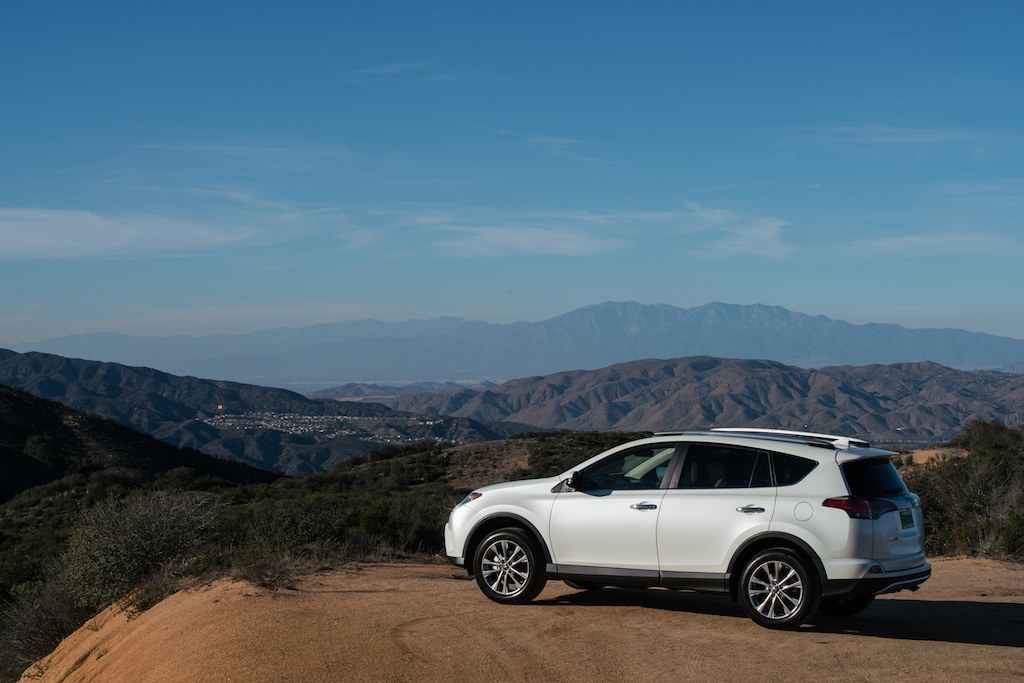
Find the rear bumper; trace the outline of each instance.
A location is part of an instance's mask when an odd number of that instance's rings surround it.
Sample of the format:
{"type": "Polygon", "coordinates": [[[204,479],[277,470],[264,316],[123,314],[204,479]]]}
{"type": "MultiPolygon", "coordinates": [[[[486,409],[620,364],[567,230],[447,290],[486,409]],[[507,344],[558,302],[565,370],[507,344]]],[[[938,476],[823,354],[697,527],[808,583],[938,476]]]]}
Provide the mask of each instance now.
{"type": "Polygon", "coordinates": [[[906,590],[915,590],[931,576],[931,564],[925,563],[919,567],[898,572],[889,572],[869,573],[861,579],[849,579],[831,580],[826,582],[822,594],[827,597],[850,597],[891,593],[906,590]]]}

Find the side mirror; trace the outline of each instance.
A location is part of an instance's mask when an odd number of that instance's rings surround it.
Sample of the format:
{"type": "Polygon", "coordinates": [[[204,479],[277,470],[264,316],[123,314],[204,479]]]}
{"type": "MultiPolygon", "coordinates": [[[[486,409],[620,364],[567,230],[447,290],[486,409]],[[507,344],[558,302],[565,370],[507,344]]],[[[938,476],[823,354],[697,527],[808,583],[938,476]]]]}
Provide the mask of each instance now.
{"type": "Polygon", "coordinates": [[[571,475],[567,482],[567,486],[574,490],[580,490],[582,486],[582,475],[580,471],[574,471],[571,475]]]}

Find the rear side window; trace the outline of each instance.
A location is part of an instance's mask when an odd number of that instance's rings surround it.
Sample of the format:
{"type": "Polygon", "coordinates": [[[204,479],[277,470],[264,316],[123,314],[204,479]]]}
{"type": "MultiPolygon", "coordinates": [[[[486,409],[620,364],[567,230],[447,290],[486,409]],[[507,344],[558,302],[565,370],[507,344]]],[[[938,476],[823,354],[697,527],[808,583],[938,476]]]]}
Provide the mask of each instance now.
{"type": "Polygon", "coordinates": [[[816,461],[788,454],[774,453],[773,457],[776,480],[778,486],[789,486],[797,483],[807,476],[819,463],[816,461]]]}
{"type": "Polygon", "coordinates": [[[888,458],[877,458],[847,462],[841,466],[850,490],[851,495],[869,499],[908,493],[907,489],[899,474],[888,458]]]}
{"type": "Polygon", "coordinates": [[[709,444],[691,444],[687,450],[683,467],[678,486],[685,489],[742,488],[767,487],[771,485],[767,452],[751,449],[709,444]]]}

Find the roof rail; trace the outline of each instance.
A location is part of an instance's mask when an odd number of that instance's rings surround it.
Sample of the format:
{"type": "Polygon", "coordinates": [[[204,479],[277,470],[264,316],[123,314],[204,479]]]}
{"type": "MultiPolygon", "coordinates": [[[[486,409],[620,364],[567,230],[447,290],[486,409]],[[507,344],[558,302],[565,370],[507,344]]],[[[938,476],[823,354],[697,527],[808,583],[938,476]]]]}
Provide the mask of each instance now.
{"type": "Polygon", "coordinates": [[[791,438],[814,441],[823,441],[828,442],[839,448],[848,448],[852,447],[869,448],[870,444],[866,440],[853,437],[789,430],[757,428],[713,428],[712,432],[727,432],[743,434],[774,436],[791,438]]]}

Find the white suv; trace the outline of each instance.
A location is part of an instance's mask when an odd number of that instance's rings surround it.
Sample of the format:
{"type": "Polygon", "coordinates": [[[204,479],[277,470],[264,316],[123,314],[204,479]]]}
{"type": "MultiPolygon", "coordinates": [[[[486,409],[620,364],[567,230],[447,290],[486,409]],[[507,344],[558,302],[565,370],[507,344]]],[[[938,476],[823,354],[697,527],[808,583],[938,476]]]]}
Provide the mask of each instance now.
{"type": "Polygon", "coordinates": [[[576,589],[595,589],[607,586],[681,589],[723,594],[739,600],[747,616],[768,628],[796,628],[819,610],[832,615],[851,615],[867,607],[878,594],[918,588],[932,573],[923,553],[923,522],[919,498],[908,491],[889,458],[895,454],[847,437],[771,430],[714,430],[661,434],[620,445],[595,456],[559,476],[492,485],[475,490],[454,508],[444,529],[446,553],[453,564],[466,567],[486,596],[499,603],[524,603],[536,598],[548,579],[560,579],[576,589]]]}

